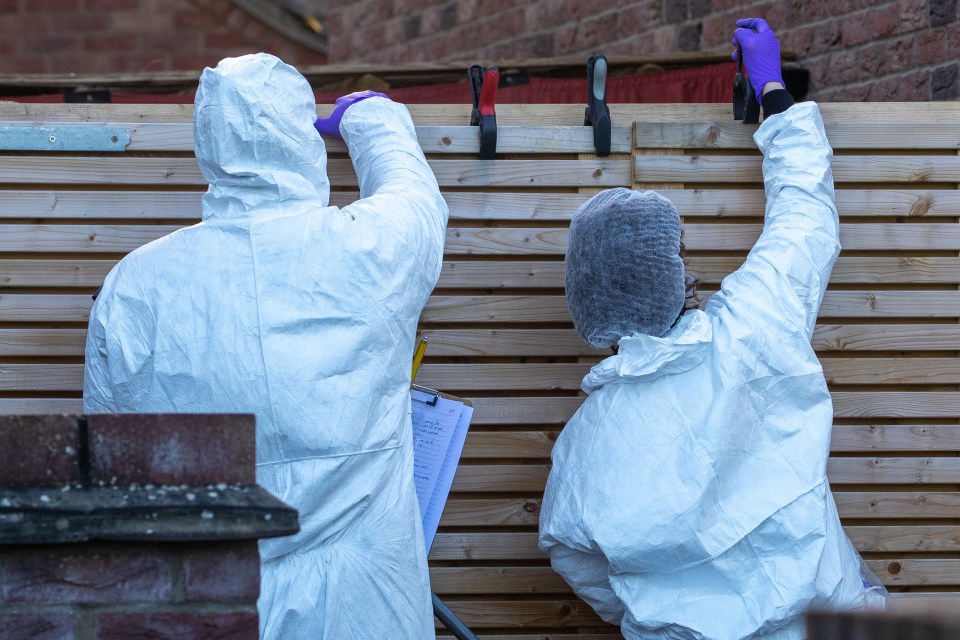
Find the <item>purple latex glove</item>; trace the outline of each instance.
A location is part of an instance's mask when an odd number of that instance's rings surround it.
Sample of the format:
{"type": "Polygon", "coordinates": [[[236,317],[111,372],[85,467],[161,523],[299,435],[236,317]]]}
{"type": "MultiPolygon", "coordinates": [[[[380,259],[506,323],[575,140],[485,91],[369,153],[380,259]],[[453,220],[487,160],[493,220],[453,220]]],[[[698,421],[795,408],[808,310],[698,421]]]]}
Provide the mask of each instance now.
{"type": "Polygon", "coordinates": [[[320,118],[315,121],[314,126],[321,135],[338,138],[342,138],[339,128],[343,115],[349,107],[358,102],[373,97],[380,97],[387,98],[386,94],[370,90],[355,92],[341,97],[336,100],[334,109],[329,117],[325,118],[320,118]]]}
{"type": "Polygon", "coordinates": [[[780,55],[780,44],[774,33],[765,20],[756,18],[738,20],[736,24],[738,28],[735,32],[732,44],[735,48],[732,59],[737,60],[737,47],[742,48],[744,58],[743,62],[750,82],[754,89],[758,102],[761,101],[763,87],[770,82],[776,82],[783,84],[780,55]]]}

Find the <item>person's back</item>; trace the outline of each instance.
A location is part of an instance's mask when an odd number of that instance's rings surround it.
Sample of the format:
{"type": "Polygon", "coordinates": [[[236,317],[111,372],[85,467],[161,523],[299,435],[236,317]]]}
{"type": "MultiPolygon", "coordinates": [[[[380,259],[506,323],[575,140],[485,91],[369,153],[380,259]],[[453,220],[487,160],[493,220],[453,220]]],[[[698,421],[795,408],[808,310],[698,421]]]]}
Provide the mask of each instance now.
{"type": "Polygon", "coordinates": [[[740,268],[725,279],[704,310],[683,311],[683,268],[665,266],[678,261],[680,213],[657,194],[614,190],[594,197],[573,217],[567,260],[567,298],[578,332],[596,348],[618,343],[618,352],[593,368],[581,385],[590,395],[558,437],[540,518],[540,544],[555,568],[607,622],[620,624],[625,637],[648,640],[798,640],[804,636],[801,615],[808,607],[851,608],[883,603],[882,588],[864,585],[865,569],[841,527],[825,473],[832,422],[832,404],[822,370],[810,343],[816,317],[840,245],[830,163],[832,153],[815,103],[794,105],[779,82],[763,101],[767,118],[754,137],[763,153],[767,208],[763,233],[740,268]],[[610,229],[610,220],[624,218],[624,230],[610,229]],[[645,247],[654,233],[669,240],[645,247]]]}
{"type": "Polygon", "coordinates": [[[257,414],[258,482],[300,512],[300,534],[262,542],[261,632],[264,637],[356,638],[433,636],[433,625],[424,548],[413,484],[409,403],[410,365],[417,320],[439,273],[447,211],[404,108],[383,98],[369,98],[348,109],[340,126],[358,173],[363,199],[343,209],[329,207],[324,144],[314,128],[315,110],[311,88],[295,70],[268,55],[231,59],[204,73],[196,101],[195,126],[198,161],[211,186],[203,199],[203,222],[143,247],[124,259],[108,276],[91,316],[84,395],[85,412],[249,412],[257,414]]]}

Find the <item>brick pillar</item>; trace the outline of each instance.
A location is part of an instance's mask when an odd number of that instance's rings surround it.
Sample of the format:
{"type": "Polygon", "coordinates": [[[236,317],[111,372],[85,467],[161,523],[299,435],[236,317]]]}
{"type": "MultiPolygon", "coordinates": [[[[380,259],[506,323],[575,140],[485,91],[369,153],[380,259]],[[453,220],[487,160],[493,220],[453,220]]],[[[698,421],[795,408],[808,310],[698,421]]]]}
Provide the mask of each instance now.
{"type": "Polygon", "coordinates": [[[248,415],[101,415],[84,417],[52,416],[0,416],[0,640],[116,640],[130,638],[166,638],[181,640],[258,638],[256,603],[259,591],[257,539],[297,532],[297,514],[255,485],[254,418],[248,415]]]}

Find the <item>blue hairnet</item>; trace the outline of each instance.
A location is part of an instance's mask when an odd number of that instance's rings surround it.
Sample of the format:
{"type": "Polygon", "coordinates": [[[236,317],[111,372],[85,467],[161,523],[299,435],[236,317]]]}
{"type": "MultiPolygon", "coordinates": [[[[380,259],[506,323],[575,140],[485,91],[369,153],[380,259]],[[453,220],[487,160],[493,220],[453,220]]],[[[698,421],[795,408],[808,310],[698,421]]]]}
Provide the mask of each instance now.
{"type": "Polygon", "coordinates": [[[680,254],[681,226],[679,212],[669,200],[652,191],[638,192],[623,187],[600,192],[581,206],[572,220],[565,264],[566,300],[578,334],[593,347],[603,348],[618,342],[620,338],[639,332],[656,337],[662,336],[674,324],[685,305],[685,268],[680,254]]]}

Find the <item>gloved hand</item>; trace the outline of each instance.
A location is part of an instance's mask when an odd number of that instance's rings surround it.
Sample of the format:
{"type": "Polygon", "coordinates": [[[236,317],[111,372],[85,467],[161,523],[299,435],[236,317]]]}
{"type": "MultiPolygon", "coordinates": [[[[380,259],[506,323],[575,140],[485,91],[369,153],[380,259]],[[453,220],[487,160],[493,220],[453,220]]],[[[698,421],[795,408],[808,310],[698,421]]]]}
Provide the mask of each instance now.
{"type": "Polygon", "coordinates": [[[765,20],[756,18],[738,20],[735,24],[739,27],[735,32],[732,44],[735,48],[732,59],[737,60],[737,47],[742,49],[744,58],[743,62],[749,79],[754,89],[758,102],[761,101],[763,87],[770,82],[775,82],[783,84],[780,55],[780,44],[774,33],[765,20]]]}
{"type": "Polygon", "coordinates": [[[334,109],[329,117],[325,118],[320,118],[315,121],[314,126],[321,135],[342,138],[339,127],[344,114],[349,107],[358,102],[371,97],[382,97],[387,98],[386,94],[370,90],[355,92],[341,97],[336,100],[334,109]]]}

